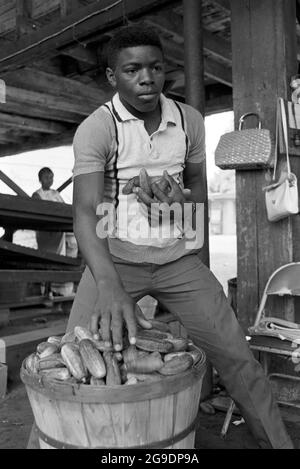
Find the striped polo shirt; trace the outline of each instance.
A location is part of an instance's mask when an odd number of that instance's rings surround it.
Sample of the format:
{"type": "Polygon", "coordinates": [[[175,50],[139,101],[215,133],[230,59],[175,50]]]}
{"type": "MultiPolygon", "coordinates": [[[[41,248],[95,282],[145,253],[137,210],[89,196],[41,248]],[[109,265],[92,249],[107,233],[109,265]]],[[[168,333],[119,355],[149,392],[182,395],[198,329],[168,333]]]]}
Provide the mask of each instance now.
{"type": "Polygon", "coordinates": [[[133,116],[122,104],[117,92],[112,99],[93,113],[78,127],[73,143],[75,162],[73,172],[74,176],[100,171],[104,172],[104,201],[114,205],[116,211],[117,229],[109,239],[109,247],[112,255],[130,262],[145,262],[161,264],[175,260],[192,251],[187,250],[184,235],[181,230],[176,227],[170,232],[169,226],[162,224],[156,236],[148,236],[149,228],[147,212],[134,193],[125,196],[121,191],[128,181],[140,173],[141,168],[145,168],[152,181],[160,178],[166,169],[183,188],[183,172],[186,162],[199,163],[205,159],[205,140],[204,123],[201,114],[192,107],[167,98],[162,93],[160,97],[161,111],[161,121],[159,127],[152,135],[148,134],[144,126],[144,121],[133,116]]]}

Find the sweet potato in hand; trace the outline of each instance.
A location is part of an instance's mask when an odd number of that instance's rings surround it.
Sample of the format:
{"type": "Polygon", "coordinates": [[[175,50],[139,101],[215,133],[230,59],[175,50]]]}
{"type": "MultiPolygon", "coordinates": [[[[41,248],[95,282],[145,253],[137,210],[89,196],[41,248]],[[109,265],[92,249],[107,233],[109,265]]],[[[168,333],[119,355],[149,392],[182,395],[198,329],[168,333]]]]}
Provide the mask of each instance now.
{"type": "Polygon", "coordinates": [[[133,193],[133,188],[136,187],[140,187],[140,180],[139,176],[134,176],[136,177],[131,178],[126,184],[123,189],[122,192],[124,195],[128,195],[132,193],[133,193]]]}

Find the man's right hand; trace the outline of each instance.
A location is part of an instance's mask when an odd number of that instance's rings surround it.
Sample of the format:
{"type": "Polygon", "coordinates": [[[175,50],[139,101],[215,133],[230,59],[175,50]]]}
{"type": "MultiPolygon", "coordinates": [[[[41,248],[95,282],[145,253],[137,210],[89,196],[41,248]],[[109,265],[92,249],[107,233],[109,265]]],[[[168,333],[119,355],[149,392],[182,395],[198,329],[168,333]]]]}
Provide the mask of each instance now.
{"type": "Polygon", "coordinates": [[[121,284],[112,283],[105,282],[98,282],[98,297],[95,308],[95,312],[90,320],[90,330],[95,335],[98,335],[100,326],[102,338],[108,347],[113,344],[115,350],[120,351],[123,347],[123,327],[126,326],[128,333],[129,342],[135,345],[137,329],[137,324],[146,329],[150,329],[152,325],[144,316],[140,308],[126,292],[121,284]]]}

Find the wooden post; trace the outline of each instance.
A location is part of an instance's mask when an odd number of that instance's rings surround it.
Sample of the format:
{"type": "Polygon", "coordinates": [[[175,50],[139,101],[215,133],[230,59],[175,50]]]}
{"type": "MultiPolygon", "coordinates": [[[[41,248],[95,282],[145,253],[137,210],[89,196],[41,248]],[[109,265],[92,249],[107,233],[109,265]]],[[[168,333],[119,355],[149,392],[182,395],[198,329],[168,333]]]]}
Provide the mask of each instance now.
{"type": "Polygon", "coordinates": [[[204,65],[203,50],[202,10],[202,0],[184,0],[183,3],[184,14],[183,18],[184,32],[184,48],[185,70],[185,94],[186,102],[196,108],[204,115],[205,111],[204,65]]]}
{"type": "MultiPolygon", "coordinates": [[[[244,113],[253,111],[259,113],[264,128],[270,129],[274,137],[276,112],[276,96],[290,98],[289,82],[291,76],[297,72],[296,37],[296,15],[295,2],[288,0],[231,0],[232,53],[233,63],[233,98],[236,128],[240,116],[244,113]]],[[[238,317],[245,330],[253,323],[266,281],[272,272],[278,267],[286,263],[300,259],[299,236],[300,231],[299,216],[274,223],[267,222],[263,188],[267,183],[267,170],[257,171],[236,171],[238,272],[237,273],[237,301],[238,317]]],[[[276,299],[276,303],[271,301],[271,314],[283,316],[283,303],[276,299]]],[[[292,171],[300,177],[300,158],[291,157],[292,171]]],[[[289,308],[286,319],[294,319],[293,309],[289,308]]]]}
{"type": "Polygon", "coordinates": [[[16,0],[16,38],[19,39],[22,34],[32,32],[34,29],[34,24],[31,19],[32,13],[32,0],[16,0]]]}
{"type": "MultiPolygon", "coordinates": [[[[202,0],[183,0],[183,8],[184,14],[183,18],[184,36],[184,56],[185,78],[185,97],[186,103],[196,108],[205,117],[205,97],[204,74],[203,39],[202,16],[202,0]]],[[[206,186],[205,221],[205,242],[200,254],[201,260],[209,267],[209,231],[207,193],[207,188],[206,186]]]]}
{"type": "Polygon", "coordinates": [[[79,6],[77,5],[73,5],[78,2],[74,2],[74,0],[60,0],[60,8],[61,16],[64,17],[73,12],[74,8],[74,6],[79,6]]]}
{"type": "MultiPolygon", "coordinates": [[[[184,36],[184,56],[185,78],[185,101],[199,111],[204,117],[205,113],[205,97],[204,74],[203,39],[202,16],[202,0],[183,0],[183,8],[184,14],[183,18],[184,36]]],[[[209,231],[207,191],[207,186],[205,190],[206,195],[204,227],[205,231],[205,242],[199,256],[204,263],[209,267],[209,231]]],[[[201,396],[201,400],[205,400],[212,391],[212,370],[211,365],[207,362],[207,371],[203,383],[201,396]]]]}

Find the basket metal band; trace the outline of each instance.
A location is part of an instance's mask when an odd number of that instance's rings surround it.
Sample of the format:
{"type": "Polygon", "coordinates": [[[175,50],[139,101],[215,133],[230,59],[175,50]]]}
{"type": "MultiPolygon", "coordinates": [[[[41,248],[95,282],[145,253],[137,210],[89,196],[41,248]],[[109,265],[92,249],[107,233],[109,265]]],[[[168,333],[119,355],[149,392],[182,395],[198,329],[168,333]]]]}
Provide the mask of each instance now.
{"type": "Polygon", "coordinates": [[[186,437],[193,431],[197,429],[199,425],[199,413],[191,424],[187,428],[176,435],[170,438],[160,441],[144,445],[127,447],[117,447],[115,448],[102,446],[89,448],[85,447],[77,446],[59,441],[52,438],[48,436],[40,430],[38,426],[35,424],[36,428],[35,430],[37,433],[39,438],[49,445],[56,449],[93,449],[97,450],[101,449],[106,450],[111,450],[116,449],[116,450],[149,449],[161,449],[166,448],[173,445],[182,440],[186,437]]]}

